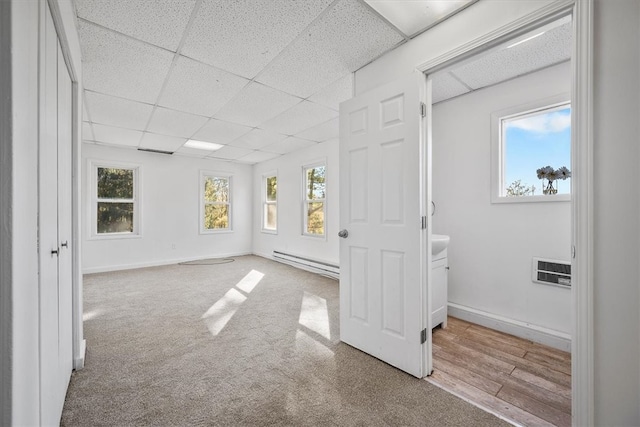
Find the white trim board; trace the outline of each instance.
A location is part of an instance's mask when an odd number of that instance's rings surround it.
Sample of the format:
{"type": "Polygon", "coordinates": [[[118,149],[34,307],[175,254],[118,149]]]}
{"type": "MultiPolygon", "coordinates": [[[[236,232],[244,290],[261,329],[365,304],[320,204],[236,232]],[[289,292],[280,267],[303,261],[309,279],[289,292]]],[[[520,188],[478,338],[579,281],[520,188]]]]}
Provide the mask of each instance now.
{"type": "Polygon", "coordinates": [[[571,352],[571,335],[543,327],[493,314],[472,308],[453,303],[448,303],[448,315],[479,325],[495,330],[555,348],[567,352],[571,352]]]}
{"type": "Polygon", "coordinates": [[[83,269],[83,274],[90,274],[126,270],[142,268],[176,264],[184,262],[197,261],[206,259],[232,257],[239,256],[252,255],[252,252],[239,252],[237,253],[213,254],[204,256],[181,258],[158,261],[154,261],[126,264],[113,265],[109,266],[87,268],[83,269]]]}

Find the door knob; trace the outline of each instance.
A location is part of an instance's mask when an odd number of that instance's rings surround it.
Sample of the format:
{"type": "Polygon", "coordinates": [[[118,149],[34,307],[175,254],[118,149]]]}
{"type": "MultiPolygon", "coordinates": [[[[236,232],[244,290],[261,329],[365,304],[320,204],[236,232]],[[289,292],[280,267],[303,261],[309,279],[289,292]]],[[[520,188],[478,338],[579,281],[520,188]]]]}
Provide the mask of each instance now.
{"type": "Polygon", "coordinates": [[[339,230],[338,236],[342,238],[347,238],[349,234],[348,231],[349,230],[344,229],[340,231],[339,230]]]}

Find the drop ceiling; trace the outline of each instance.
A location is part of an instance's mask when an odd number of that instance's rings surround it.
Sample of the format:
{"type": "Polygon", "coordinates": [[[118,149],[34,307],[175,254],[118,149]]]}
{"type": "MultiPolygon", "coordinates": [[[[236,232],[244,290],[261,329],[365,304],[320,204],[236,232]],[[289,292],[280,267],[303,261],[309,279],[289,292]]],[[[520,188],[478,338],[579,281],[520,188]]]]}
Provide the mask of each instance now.
{"type": "MultiPolygon", "coordinates": [[[[179,155],[227,160],[252,164],[271,159],[295,150],[338,138],[338,104],[352,96],[352,73],[414,35],[401,30],[368,0],[168,0],[75,0],[82,54],[84,87],[83,140],[88,143],[166,151],[179,155]],[[189,139],[221,144],[220,150],[210,151],[184,147],[189,139]]],[[[446,16],[436,16],[420,23],[424,29],[446,16]]],[[[473,1],[459,1],[447,15],[473,1]]]]}

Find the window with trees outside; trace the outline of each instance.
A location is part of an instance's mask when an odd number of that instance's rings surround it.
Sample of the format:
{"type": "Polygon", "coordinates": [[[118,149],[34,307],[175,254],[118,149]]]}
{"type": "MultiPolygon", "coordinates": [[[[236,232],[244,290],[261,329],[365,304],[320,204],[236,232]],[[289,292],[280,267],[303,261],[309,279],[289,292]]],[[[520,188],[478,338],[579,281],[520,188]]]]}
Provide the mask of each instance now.
{"type": "Polygon", "coordinates": [[[519,112],[499,117],[498,178],[498,188],[493,191],[504,201],[546,201],[569,200],[571,191],[570,179],[571,175],[571,108],[568,102],[545,106],[524,112],[519,112]]]}
{"type": "Polygon", "coordinates": [[[206,232],[231,230],[231,194],[231,177],[202,173],[201,189],[202,193],[201,200],[201,220],[202,227],[201,231],[206,232]]]}
{"type": "Polygon", "coordinates": [[[263,223],[262,227],[263,231],[272,232],[277,231],[277,176],[273,174],[263,176],[263,223]]]}
{"type": "Polygon", "coordinates": [[[137,205],[138,195],[137,187],[138,183],[138,167],[113,167],[98,165],[93,166],[95,181],[95,196],[94,200],[95,224],[94,234],[99,236],[110,235],[129,235],[138,234],[138,209],[137,205]]]}
{"type": "Polygon", "coordinates": [[[319,165],[307,166],[303,168],[304,190],[304,228],[303,233],[307,235],[318,236],[325,236],[326,194],[326,168],[324,164],[319,165]]]}

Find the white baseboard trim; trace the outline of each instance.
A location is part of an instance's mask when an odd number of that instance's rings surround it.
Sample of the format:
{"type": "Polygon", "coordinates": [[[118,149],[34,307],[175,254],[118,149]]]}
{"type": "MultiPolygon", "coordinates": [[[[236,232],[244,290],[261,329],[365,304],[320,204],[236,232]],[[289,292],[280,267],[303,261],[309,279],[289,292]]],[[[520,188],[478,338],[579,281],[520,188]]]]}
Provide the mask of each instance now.
{"type": "Polygon", "coordinates": [[[81,341],[79,353],[76,357],[74,361],[73,366],[74,370],[79,370],[84,368],[85,359],[86,355],[86,338],[81,341]]]}
{"type": "Polygon", "coordinates": [[[454,317],[499,331],[564,351],[571,352],[571,336],[569,334],[524,322],[512,319],[449,302],[448,305],[448,315],[454,317]]]}
{"type": "Polygon", "coordinates": [[[213,258],[219,258],[239,256],[252,255],[252,252],[241,252],[237,253],[214,254],[195,257],[181,258],[157,261],[151,261],[138,263],[114,265],[110,266],[92,267],[83,269],[83,274],[88,274],[117,271],[141,268],[151,267],[175,264],[183,262],[187,262],[213,258]]]}

